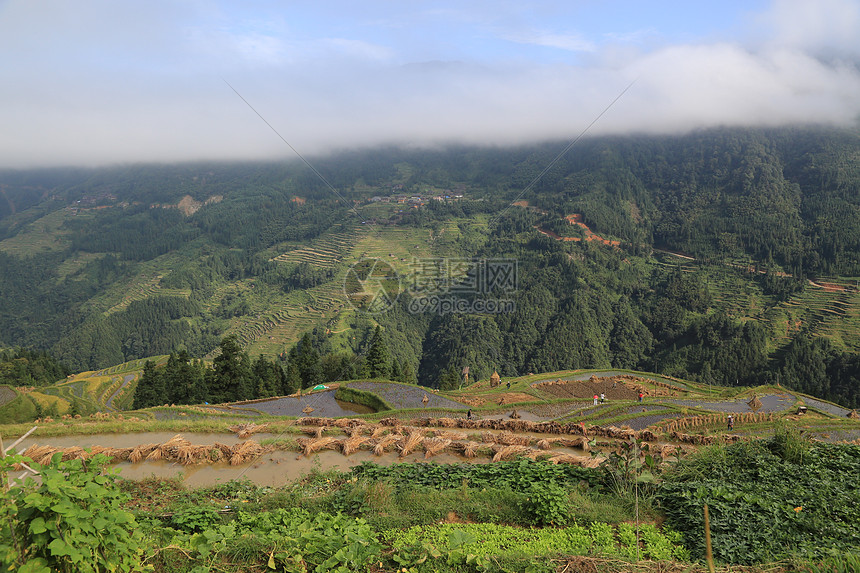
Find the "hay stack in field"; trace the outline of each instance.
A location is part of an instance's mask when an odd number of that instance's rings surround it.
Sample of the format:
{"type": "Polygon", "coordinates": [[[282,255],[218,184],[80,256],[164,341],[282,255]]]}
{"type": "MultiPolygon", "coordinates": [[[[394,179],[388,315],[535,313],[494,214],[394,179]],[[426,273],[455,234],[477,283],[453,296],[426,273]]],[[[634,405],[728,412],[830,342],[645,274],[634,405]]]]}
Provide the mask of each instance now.
{"type": "Polygon", "coordinates": [[[444,451],[452,442],[452,440],[443,438],[425,438],[423,442],[425,453],[425,460],[435,455],[444,451]]]}
{"type": "Polygon", "coordinates": [[[762,402],[758,399],[758,397],[754,395],[752,399],[747,403],[750,407],[752,410],[756,411],[762,407],[763,406],[762,402]]]}
{"type": "Polygon", "coordinates": [[[579,456],[567,454],[560,454],[560,455],[549,458],[548,462],[555,464],[570,464],[588,468],[596,468],[606,459],[601,457],[595,458],[587,456],[579,456]]]}
{"type": "Polygon", "coordinates": [[[325,449],[333,449],[338,440],[330,435],[325,437],[317,438],[298,438],[297,441],[303,449],[303,453],[305,456],[309,456],[315,452],[325,449]]]}
{"type": "Polygon", "coordinates": [[[665,444],[659,449],[659,454],[662,459],[666,459],[676,454],[679,447],[669,444],[665,444]]]}
{"type": "Polygon", "coordinates": [[[223,451],[219,448],[217,444],[211,447],[207,447],[207,459],[212,462],[217,462],[221,461],[224,457],[223,451]]]}
{"type": "Polygon", "coordinates": [[[83,448],[76,446],[70,446],[72,447],[58,449],[62,454],[62,461],[68,461],[74,459],[86,459],[87,453],[83,448]]]}
{"type": "Polygon", "coordinates": [[[424,439],[421,431],[413,429],[406,438],[401,439],[398,445],[400,452],[400,457],[404,457],[412,453],[423,440],[424,439]]]}
{"type": "Polygon", "coordinates": [[[216,442],[213,446],[211,456],[216,461],[223,459],[229,459],[232,455],[232,447],[228,445],[221,443],[216,442]],[[218,450],[221,454],[215,454],[213,450],[218,450]]]}
{"type": "Polygon", "coordinates": [[[309,405],[303,408],[302,411],[305,414],[309,414],[316,410],[314,410],[314,408],[309,405]]]}
{"type": "Polygon", "coordinates": [[[463,455],[468,458],[475,458],[477,454],[477,451],[480,446],[479,442],[469,441],[464,443],[463,451],[463,455]]]}
{"type": "Polygon", "coordinates": [[[235,432],[240,439],[247,439],[252,435],[266,430],[268,428],[268,424],[264,424],[258,425],[251,422],[231,426],[229,427],[230,431],[235,432]]]}
{"type": "Polygon", "coordinates": [[[521,445],[525,446],[530,444],[532,439],[530,436],[517,435],[508,431],[503,431],[496,436],[496,442],[505,445],[521,445]]]}
{"type": "Polygon", "coordinates": [[[537,441],[537,447],[541,450],[545,451],[551,449],[553,444],[560,442],[562,438],[545,438],[537,441]]]}
{"type": "Polygon", "coordinates": [[[385,427],[381,425],[374,425],[371,433],[370,436],[371,439],[376,439],[380,437],[386,430],[386,427],[385,427]]]}
{"type": "Polygon", "coordinates": [[[857,410],[853,408],[847,415],[848,418],[853,419],[860,419],[860,414],[858,414],[857,410]]]}
{"type": "MultiPolygon", "coordinates": [[[[178,459],[180,448],[186,448],[192,445],[190,442],[179,434],[174,436],[174,437],[160,445],[155,451],[160,452],[160,456],[156,459],[167,459],[174,460],[178,459]]],[[[151,455],[146,458],[149,460],[151,455]]]]}
{"type": "Polygon", "coordinates": [[[49,463],[54,453],[56,453],[57,449],[48,445],[41,446],[33,444],[22,454],[36,463],[43,465],[49,463]]]}
{"type": "Polygon", "coordinates": [[[399,438],[399,436],[393,434],[389,434],[377,440],[373,448],[374,455],[379,456],[383,455],[385,449],[389,447],[394,444],[399,438]]]}
{"type": "Polygon", "coordinates": [[[127,461],[129,458],[134,448],[113,448],[109,447],[93,446],[90,453],[85,453],[82,455],[83,459],[89,459],[98,454],[102,454],[110,458],[111,462],[127,461]]]}
{"type": "Polygon", "coordinates": [[[370,438],[366,436],[362,436],[356,433],[342,442],[341,447],[342,454],[346,456],[351,454],[358,450],[363,443],[367,442],[370,438]]]}
{"type": "Polygon", "coordinates": [[[249,440],[235,445],[232,449],[232,454],[230,458],[230,465],[240,465],[249,462],[258,457],[265,451],[263,447],[253,440],[249,440]]]}
{"type": "Polygon", "coordinates": [[[314,426],[310,427],[305,427],[301,428],[301,432],[307,435],[311,436],[315,438],[320,438],[327,427],[325,426],[314,426]]]}
{"type": "Polygon", "coordinates": [[[545,458],[550,455],[541,450],[533,448],[529,448],[523,455],[525,457],[532,460],[537,460],[540,456],[545,458]]]}
{"type": "Polygon", "coordinates": [[[447,417],[443,417],[436,420],[437,424],[436,425],[447,428],[454,428],[458,427],[458,420],[451,418],[447,417]]]}
{"type": "Polygon", "coordinates": [[[520,417],[518,412],[516,416],[512,415],[517,412],[515,410],[510,416],[512,419],[506,422],[506,429],[515,432],[520,432],[533,431],[533,423],[529,421],[519,419],[520,417]]]}
{"type": "Polygon", "coordinates": [[[331,422],[331,420],[326,418],[312,417],[303,417],[296,420],[296,425],[305,426],[310,426],[329,425],[331,422]]]}
{"type": "Polygon", "coordinates": [[[458,440],[465,440],[467,436],[462,432],[456,432],[441,430],[434,430],[433,433],[435,437],[439,438],[448,439],[453,441],[458,440]]]}
{"type": "Polygon", "coordinates": [[[531,449],[523,445],[499,445],[501,444],[492,446],[495,453],[492,459],[493,462],[504,461],[526,453],[531,449]]]}
{"type": "Polygon", "coordinates": [[[189,445],[187,446],[178,448],[176,452],[176,456],[175,460],[183,465],[189,465],[195,463],[200,459],[208,459],[209,448],[205,446],[199,446],[189,445]]]}
{"type": "Polygon", "coordinates": [[[158,447],[158,444],[152,443],[147,444],[142,444],[137,446],[133,448],[128,458],[130,462],[135,463],[139,463],[144,459],[154,450],[158,447]]]}
{"type": "Polygon", "coordinates": [[[571,438],[564,438],[562,437],[557,439],[558,446],[573,448],[581,448],[588,452],[589,447],[587,438],[583,436],[579,436],[571,438]]]}

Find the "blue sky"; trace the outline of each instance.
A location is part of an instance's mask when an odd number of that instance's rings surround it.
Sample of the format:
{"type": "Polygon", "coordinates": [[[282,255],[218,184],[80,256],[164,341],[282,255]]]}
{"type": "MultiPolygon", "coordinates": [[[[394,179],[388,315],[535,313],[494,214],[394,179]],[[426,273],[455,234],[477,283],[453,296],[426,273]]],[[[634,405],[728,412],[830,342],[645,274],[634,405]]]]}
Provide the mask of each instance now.
{"type": "Polygon", "coordinates": [[[724,125],[775,125],[803,122],[855,125],[860,114],[860,0],[676,1],[506,1],[412,2],[379,0],[296,2],[153,1],[132,3],[103,0],[0,0],[0,167],[210,159],[286,158],[291,152],[225,83],[225,79],[296,148],[309,155],[345,148],[386,144],[433,146],[455,143],[505,145],[575,137],[635,78],[636,84],[595,124],[590,133],[673,133],[724,125]]]}

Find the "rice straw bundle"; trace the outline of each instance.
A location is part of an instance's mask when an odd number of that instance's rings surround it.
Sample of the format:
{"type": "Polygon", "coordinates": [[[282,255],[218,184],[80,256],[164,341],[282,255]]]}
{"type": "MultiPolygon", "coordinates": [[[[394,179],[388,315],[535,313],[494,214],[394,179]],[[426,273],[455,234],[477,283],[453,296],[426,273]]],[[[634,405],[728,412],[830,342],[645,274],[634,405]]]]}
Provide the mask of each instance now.
{"type": "Polygon", "coordinates": [[[176,449],[175,454],[175,460],[184,465],[188,465],[195,462],[195,450],[196,446],[189,445],[187,446],[182,446],[176,449]]]}
{"type": "Polygon", "coordinates": [[[531,448],[521,445],[503,445],[502,447],[494,446],[495,454],[492,459],[493,462],[503,461],[514,457],[518,455],[522,455],[531,448]]]}
{"type": "Polygon", "coordinates": [[[549,462],[555,464],[569,464],[592,468],[599,466],[605,458],[593,458],[586,456],[579,456],[568,454],[561,454],[548,459],[549,462]]]}
{"type": "Polygon", "coordinates": [[[62,461],[68,461],[74,459],[85,459],[85,455],[88,453],[82,448],[77,446],[72,446],[67,448],[58,450],[62,452],[62,461]]]}
{"type": "MultiPolygon", "coordinates": [[[[105,448],[104,451],[100,452],[106,455],[114,462],[127,461],[130,455],[134,448],[128,447],[130,448],[105,448]]],[[[95,448],[93,448],[93,452],[95,453],[95,448]]]]}
{"type": "Polygon", "coordinates": [[[469,441],[464,443],[463,450],[463,455],[468,458],[472,458],[476,457],[477,453],[477,449],[479,448],[481,444],[473,441],[469,441]]]}
{"type": "Polygon", "coordinates": [[[312,413],[314,410],[314,408],[309,405],[307,406],[305,406],[302,410],[303,413],[308,414],[312,413]]]}
{"type": "Polygon", "coordinates": [[[46,445],[41,446],[33,444],[24,452],[24,456],[31,459],[34,463],[39,463],[43,465],[50,462],[51,456],[57,451],[52,446],[46,445]],[[41,461],[46,457],[47,455],[47,461],[41,461]]]}
{"type": "Polygon", "coordinates": [[[531,437],[527,436],[522,436],[514,434],[508,431],[503,431],[497,435],[496,442],[505,445],[528,445],[531,441],[531,437]]]}
{"type": "Polygon", "coordinates": [[[406,438],[401,440],[400,449],[400,457],[404,457],[410,454],[423,440],[423,436],[420,430],[413,429],[406,438]]]}
{"type": "Polygon", "coordinates": [[[327,437],[303,439],[299,439],[299,443],[304,444],[303,449],[304,456],[309,456],[315,452],[319,451],[326,448],[332,448],[334,443],[338,441],[335,437],[329,436],[325,436],[327,437]]]}
{"type": "Polygon", "coordinates": [[[423,442],[425,453],[425,460],[441,452],[451,444],[451,440],[443,438],[425,438],[423,442]]]}
{"type": "Polygon", "coordinates": [[[344,432],[347,436],[351,438],[359,435],[362,431],[362,426],[350,426],[343,428],[344,432]]]}
{"type": "Polygon", "coordinates": [[[224,456],[222,450],[216,446],[207,447],[207,459],[212,462],[217,462],[222,460],[224,456]]]}
{"type": "Polygon", "coordinates": [[[491,432],[482,432],[481,437],[482,441],[485,443],[496,443],[497,441],[497,435],[491,432]]]}
{"type": "Polygon", "coordinates": [[[541,450],[547,450],[551,449],[553,444],[562,441],[558,438],[545,438],[538,441],[536,445],[541,450]]]}
{"type": "Polygon", "coordinates": [[[264,424],[258,425],[252,422],[230,426],[229,428],[232,432],[236,433],[240,439],[247,439],[252,435],[263,431],[268,428],[268,424],[264,424]]]}
{"type": "Polygon", "coordinates": [[[372,439],[376,439],[380,437],[386,430],[386,427],[381,425],[374,425],[373,428],[372,432],[370,436],[372,439]]]}
{"type": "Polygon", "coordinates": [[[358,450],[362,444],[368,441],[369,437],[356,434],[341,442],[341,449],[342,453],[346,456],[351,454],[358,450]]]}
{"type": "Polygon", "coordinates": [[[161,460],[163,456],[163,452],[160,446],[154,449],[146,456],[145,461],[157,461],[161,460]]]}
{"type": "Polygon", "coordinates": [[[440,438],[451,440],[465,440],[467,436],[462,432],[456,432],[441,430],[434,430],[433,433],[435,437],[440,438]]]}
{"type": "Polygon", "coordinates": [[[260,456],[265,450],[256,442],[252,440],[249,440],[235,445],[232,450],[232,455],[230,458],[230,465],[239,465],[250,461],[260,456]]]}
{"type": "Polygon", "coordinates": [[[383,455],[385,449],[395,443],[399,438],[399,437],[393,434],[388,434],[377,441],[373,448],[374,455],[379,456],[383,455]]]}
{"type": "Polygon", "coordinates": [[[442,417],[444,418],[440,418],[436,421],[438,425],[443,427],[450,428],[458,427],[458,421],[452,418],[446,417],[442,417]]]}
{"type": "Polygon", "coordinates": [[[532,460],[536,460],[540,456],[549,456],[543,451],[538,449],[530,448],[522,454],[525,457],[532,460]]]}
{"type": "Polygon", "coordinates": [[[142,444],[137,446],[133,448],[128,458],[130,462],[134,463],[138,463],[144,459],[151,452],[158,447],[158,444],[151,443],[147,444],[142,444]]]}
{"type": "Polygon", "coordinates": [[[322,437],[319,435],[320,429],[325,427],[319,426],[313,426],[311,427],[304,427],[300,428],[300,432],[306,435],[314,437],[322,437]]]}

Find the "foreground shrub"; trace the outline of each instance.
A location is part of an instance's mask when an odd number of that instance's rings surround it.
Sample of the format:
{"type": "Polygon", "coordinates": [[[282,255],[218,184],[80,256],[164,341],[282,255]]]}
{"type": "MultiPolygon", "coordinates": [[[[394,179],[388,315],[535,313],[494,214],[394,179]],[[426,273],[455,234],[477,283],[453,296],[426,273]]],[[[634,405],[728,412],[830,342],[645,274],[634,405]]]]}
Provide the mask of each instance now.
{"type": "MultiPolygon", "coordinates": [[[[56,453],[50,463],[43,466],[31,464],[40,474],[39,482],[31,478],[1,491],[2,507],[0,519],[0,563],[5,570],[27,573],[73,572],[92,573],[105,571],[128,572],[141,570],[143,542],[133,515],[120,507],[127,497],[117,486],[115,473],[103,473],[102,468],[109,460],[101,454],[86,462],[80,459],[62,462],[56,453]]],[[[0,475],[5,476],[15,462],[28,459],[15,456],[0,460],[0,475]]]]}
{"type": "Polygon", "coordinates": [[[684,542],[695,558],[704,556],[703,505],[709,504],[714,558],[725,563],[753,564],[779,560],[794,555],[806,558],[820,558],[830,551],[857,553],[860,539],[860,446],[817,443],[797,444],[797,436],[784,435],[772,440],[721,446],[722,453],[707,452],[684,459],[675,470],[667,474],[659,493],[660,502],[667,515],[667,521],[674,529],[684,532],[684,542]]]}

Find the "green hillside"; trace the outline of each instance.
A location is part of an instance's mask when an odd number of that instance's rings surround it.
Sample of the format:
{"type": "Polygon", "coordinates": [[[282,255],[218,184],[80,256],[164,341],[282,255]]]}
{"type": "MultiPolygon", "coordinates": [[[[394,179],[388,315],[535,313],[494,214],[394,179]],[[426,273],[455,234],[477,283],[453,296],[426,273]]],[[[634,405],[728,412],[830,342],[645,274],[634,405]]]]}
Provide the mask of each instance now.
{"type": "MultiPolygon", "coordinates": [[[[145,166],[75,171],[66,177],[0,172],[9,200],[21,205],[0,220],[0,344],[46,351],[77,372],[183,351],[191,357],[214,359],[222,339],[232,335],[251,356],[277,357],[285,370],[297,343],[307,334],[321,370],[305,369],[301,384],[360,375],[375,327],[381,327],[391,370],[428,386],[450,386],[465,366],[481,379],[496,370],[505,376],[580,368],[636,368],[720,385],[781,383],[851,406],[858,405],[860,371],[856,275],[860,275],[860,228],[850,214],[858,209],[857,173],[850,165],[860,142],[856,131],[786,128],[777,130],[715,130],[678,137],[599,138],[585,141],[539,179],[535,179],[558,152],[556,143],[505,149],[462,148],[427,153],[392,149],[317,159],[316,167],[336,189],[335,194],[301,164],[226,164],[145,166]],[[369,298],[356,298],[358,261],[375,261],[387,270],[385,312],[366,313],[369,298]],[[510,284],[486,282],[488,270],[508,269],[510,284]],[[44,182],[36,202],[15,181],[44,182]],[[485,312],[487,301],[502,304],[503,312],[485,312]]],[[[42,399],[41,407],[63,409],[63,393],[42,399]]]]}

